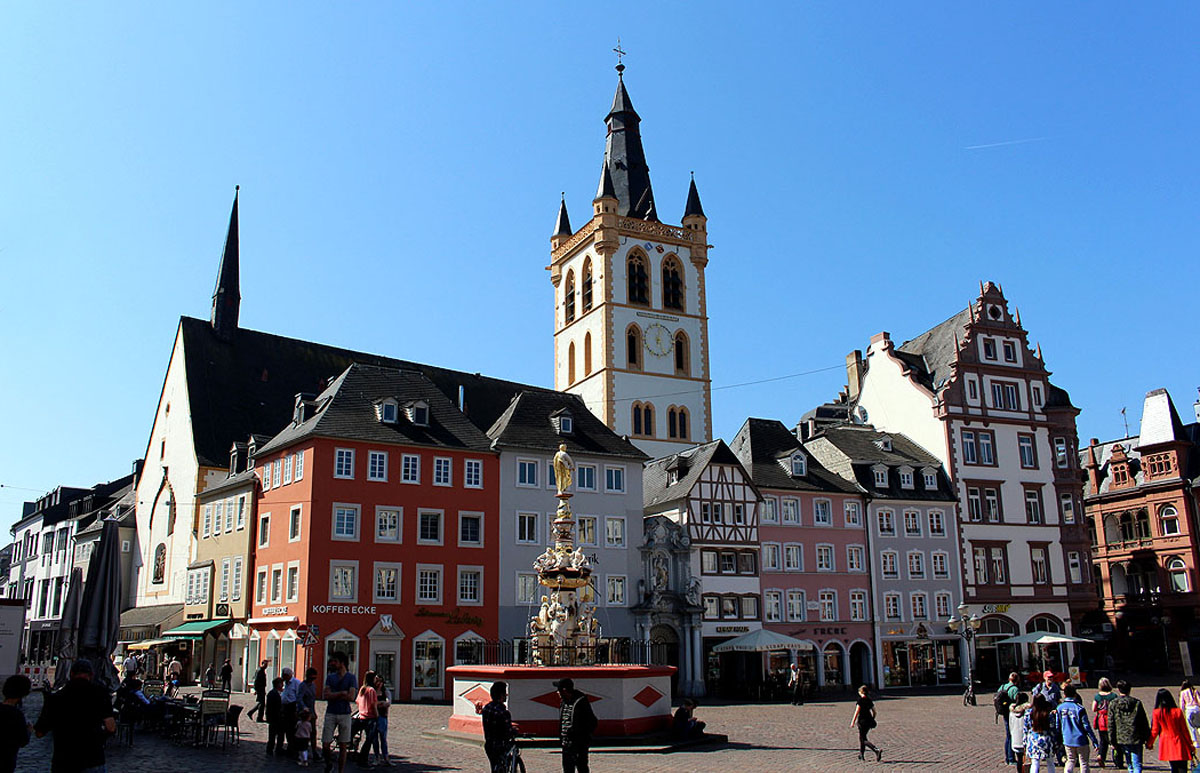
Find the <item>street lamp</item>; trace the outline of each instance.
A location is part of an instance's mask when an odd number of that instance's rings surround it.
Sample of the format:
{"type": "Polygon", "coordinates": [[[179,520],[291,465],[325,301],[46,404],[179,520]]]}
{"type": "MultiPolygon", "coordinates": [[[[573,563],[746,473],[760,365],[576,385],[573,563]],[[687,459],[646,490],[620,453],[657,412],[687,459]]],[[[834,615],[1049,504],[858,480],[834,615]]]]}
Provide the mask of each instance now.
{"type": "Polygon", "coordinates": [[[1162,633],[1164,650],[1164,671],[1169,670],[1170,654],[1169,644],[1167,630],[1171,622],[1169,614],[1165,613],[1160,617],[1156,617],[1152,618],[1152,623],[1160,625],[1162,633]]]}
{"type": "Polygon", "coordinates": [[[974,681],[973,677],[974,657],[972,642],[978,630],[982,624],[982,620],[975,614],[969,614],[969,606],[962,602],[957,608],[957,614],[950,617],[947,622],[947,626],[951,632],[958,634],[962,640],[966,642],[968,652],[967,663],[967,693],[970,703],[974,706],[974,681]]]}

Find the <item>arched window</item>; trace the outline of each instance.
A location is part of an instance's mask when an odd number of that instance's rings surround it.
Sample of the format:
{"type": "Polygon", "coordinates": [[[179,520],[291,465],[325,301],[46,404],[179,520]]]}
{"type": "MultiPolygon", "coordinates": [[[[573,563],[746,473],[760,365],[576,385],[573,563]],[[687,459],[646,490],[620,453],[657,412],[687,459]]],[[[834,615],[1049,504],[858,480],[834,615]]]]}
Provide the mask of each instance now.
{"type": "Polygon", "coordinates": [[[686,408],[682,406],[670,406],[668,410],[668,434],[669,438],[686,440],[688,437],[689,427],[688,429],[689,419],[688,412],[686,408]]]}
{"type": "Polygon", "coordinates": [[[584,345],[584,375],[586,376],[591,374],[592,370],[592,342],[590,332],[585,334],[584,345]]]}
{"type": "Polygon", "coordinates": [[[641,355],[640,354],[643,344],[642,330],[634,323],[627,330],[627,364],[630,369],[640,370],[641,355]]]}
{"type": "Polygon", "coordinates": [[[648,403],[642,405],[643,425],[643,431],[645,436],[649,437],[653,437],[655,428],[653,412],[652,406],[648,403]]]}
{"type": "Polygon", "coordinates": [[[564,302],[565,322],[570,323],[574,321],[576,308],[575,303],[575,280],[573,270],[569,270],[566,277],[564,302]]]}
{"type": "Polygon", "coordinates": [[[690,371],[690,363],[688,339],[686,335],[683,331],[677,331],[674,338],[674,347],[675,369],[676,374],[685,375],[689,375],[690,371]]]}
{"type": "Polygon", "coordinates": [[[1161,532],[1164,535],[1175,535],[1179,534],[1179,526],[1178,513],[1176,509],[1173,505],[1166,505],[1161,508],[1159,512],[1161,532]]]}
{"type": "Polygon", "coordinates": [[[632,435],[639,436],[643,434],[642,427],[642,417],[641,404],[638,402],[634,402],[631,409],[632,431],[632,435]]]}
{"type": "Polygon", "coordinates": [[[1168,560],[1166,566],[1168,574],[1170,591],[1178,593],[1186,593],[1190,591],[1190,581],[1186,563],[1181,559],[1177,557],[1168,560]]]}
{"type": "Polygon", "coordinates": [[[1130,542],[1134,540],[1134,526],[1131,512],[1124,512],[1119,519],[1121,540],[1125,542],[1130,542]]]}
{"type": "Polygon", "coordinates": [[[649,285],[646,259],[639,254],[631,254],[627,263],[627,288],[628,302],[632,304],[642,304],[649,305],[649,285]]]}
{"type": "Polygon", "coordinates": [[[161,543],[155,547],[152,582],[161,585],[165,580],[166,547],[164,543],[161,543]]]}
{"type": "Polygon", "coordinates": [[[576,379],[576,355],[574,342],[572,341],[569,346],[568,353],[568,384],[573,384],[576,379]]]}
{"type": "Polygon", "coordinates": [[[582,298],[582,311],[585,313],[591,310],[593,303],[593,286],[592,263],[590,257],[585,259],[582,272],[582,284],[581,288],[582,298]]]}
{"type": "Polygon", "coordinates": [[[663,307],[678,310],[683,310],[683,293],[682,270],[678,261],[674,256],[668,256],[662,263],[662,283],[663,307]]]}
{"type": "Polygon", "coordinates": [[[677,416],[677,411],[676,406],[672,405],[668,409],[668,437],[673,439],[678,437],[677,416]]]}
{"type": "Polygon", "coordinates": [[[680,406],[677,411],[677,415],[679,438],[685,440],[689,439],[689,414],[687,408],[680,406]]]}
{"type": "Polygon", "coordinates": [[[1149,539],[1151,536],[1151,531],[1149,519],[1149,512],[1145,509],[1139,509],[1136,515],[1136,535],[1139,540],[1149,539]]]}

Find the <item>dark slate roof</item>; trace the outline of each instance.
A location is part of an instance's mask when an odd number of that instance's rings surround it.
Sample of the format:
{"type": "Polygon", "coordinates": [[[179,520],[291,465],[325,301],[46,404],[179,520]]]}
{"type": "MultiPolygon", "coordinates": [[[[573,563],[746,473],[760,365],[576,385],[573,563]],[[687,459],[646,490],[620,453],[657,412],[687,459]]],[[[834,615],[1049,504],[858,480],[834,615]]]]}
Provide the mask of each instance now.
{"type": "Polygon", "coordinates": [[[568,212],[565,203],[565,194],[560,203],[560,209],[557,217],[555,229],[555,236],[571,236],[573,233],[569,220],[568,212]]]}
{"type": "Polygon", "coordinates": [[[814,492],[859,493],[853,484],[825,468],[779,420],[748,418],[733,440],[732,449],[749,473],[754,483],[761,488],[814,492]],[[806,458],[806,475],[795,477],[790,474],[790,457],[798,449],[806,458]]]}
{"type": "Polygon", "coordinates": [[[704,212],[702,206],[695,181],[694,176],[691,179],[685,207],[684,217],[693,216],[704,216],[704,212]]]}
{"type": "Polygon", "coordinates": [[[422,372],[355,363],[351,365],[318,396],[316,413],[301,423],[291,423],[259,451],[260,455],[288,446],[303,438],[317,436],[396,444],[407,444],[484,451],[490,450],[490,440],[422,372]],[[392,397],[401,404],[417,399],[429,403],[429,426],[423,427],[411,423],[401,410],[397,423],[385,423],[378,418],[376,404],[392,397]]]}
{"type": "Polygon", "coordinates": [[[965,335],[966,328],[971,319],[971,309],[968,307],[914,339],[907,341],[896,349],[897,355],[908,364],[916,368],[925,378],[927,383],[935,389],[939,388],[950,378],[951,366],[957,358],[956,339],[961,340],[965,335]]]}
{"type": "Polygon", "coordinates": [[[857,425],[828,428],[807,443],[806,447],[844,477],[853,477],[860,488],[874,497],[914,500],[955,501],[956,495],[938,459],[905,435],[898,433],[880,431],[868,426],[857,425]],[[884,488],[876,487],[874,479],[874,468],[881,464],[888,466],[888,486],[884,488]],[[937,471],[938,487],[933,490],[924,489],[923,472],[927,467],[937,471]],[[908,489],[901,487],[899,469],[905,466],[913,468],[914,486],[908,489]],[[885,438],[891,440],[891,451],[884,450],[880,443],[885,438]]]}
{"type": "Polygon", "coordinates": [[[463,391],[465,413],[480,431],[487,430],[506,409],[516,392],[542,388],[492,378],[240,328],[229,343],[218,338],[207,321],[183,316],[181,322],[195,450],[200,465],[227,468],[231,445],[254,434],[272,437],[291,422],[296,393],[321,393],[330,382],[355,362],[397,369],[419,371],[432,381],[446,397],[457,404],[460,386],[463,391]]]}
{"type": "Polygon", "coordinates": [[[519,392],[512,400],[508,408],[486,432],[494,448],[520,448],[554,451],[564,442],[569,453],[578,454],[605,455],[643,460],[648,457],[629,441],[617,435],[587,409],[581,398],[574,394],[538,390],[519,392]],[[568,435],[560,435],[550,419],[568,412],[572,419],[572,432],[568,435]]]}
{"type": "Polygon", "coordinates": [[[235,197],[232,207],[226,239],[218,272],[218,278],[214,290],[210,321],[212,325],[222,336],[228,338],[237,330],[240,305],[240,255],[238,189],[235,189],[235,197]]]}
{"type": "Polygon", "coordinates": [[[621,77],[618,84],[611,109],[605,120],[607,127],[605,162],[609,169],[618,202],[617,214],[654,221],[658,221],[650,179],[639,129],[640,118],[634,109],[621,77]]]}
{"type": "Polygon", "coordinates": [[[697,482],[705,468],[712,464],[732,465],[741,467],[741,463],[723,440],[717,440],[693,447],[681,452],[650,461],[645,466],[643,476],[643,499],[645,509],[671,502],[686,497],[697,482]],[[669,471],[685,463],[686,467],[675,484],[670,483],[669,471]]]}
{"type": "Polygon", "coordinates": [[[602,172],[595,199],[596,200],[607,198],[613,199],[617,198],[611,174],[607,160],[602,162],[602,172]]]}
{"type": "MultiPolygon", "coordinates": [[[[1129,469],[1135,485],[1121,491],[1132,491],[1146,482],[1141,462],[1142,455],[1140,451],[1141,440],[1138,435],[1100,443],[1094,447],[1096,460],[1099,466],[1099,476],[1100,488],[1099,493],[1093,490],[1088,476],[1084,476],[1084,493],[1085,497],[1109,493],[1111,489],[1111,461],[1114,450],[1119,445],[1123,447],[1129,463],[1129,469]]],[[[1180,426],[1178,438],[1191,444],[1184,452],[1184,467],[1182,478],[1190,481],[1195,486],[1200,486],[1200,422],[1180,426]]],[[[1089,462],[1089,450],[1093,447],[1089,446],[1079,450],[1079,461],[1081,469],[1086,470],[1089,462]]]]}

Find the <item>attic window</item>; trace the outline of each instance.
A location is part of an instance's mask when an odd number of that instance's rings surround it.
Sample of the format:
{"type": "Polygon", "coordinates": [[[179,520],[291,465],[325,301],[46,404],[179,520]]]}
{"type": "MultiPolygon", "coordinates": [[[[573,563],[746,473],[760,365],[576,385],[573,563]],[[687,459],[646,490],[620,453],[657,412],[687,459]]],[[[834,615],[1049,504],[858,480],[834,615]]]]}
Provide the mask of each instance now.
{"type": "Polygon", "coordinates": [[[409,420],[416,426],[429,427],[429,405],[423,401],[418,401],[407,405],[407,415],[409,420]]]}
{"type": "Polygon", "coordinates": [[[923,471],[924,488],[928,490],[933,490],[937,488],[937,477],[935,472],[930,470],[923,471]]]}
{"type": "Polygon", "coordinates": [[[988,309],[988,314],[990,318],[997,321],[1002,319],[1003,313],[999,306],[995,305],[990,305],[988,309]]]}
{"type": "Polygon", "coordinates": [[[892,442],[890,437],[885,436],[878,439],[876,442],[877,447],[886,452],[892,452],[892,442]]]}
{"type": "Polygon", "coordinates": [[[386,402],[382,404],[380,417],[382,422],[390,424],[396,423],[398,416],[398,406],[392,402],[386,402]]]}
{"type": "Polygon", "coordinates": [[[882,488],[887,487],[888,483],[887,469],[884,467],[879,467],[874,469],[874,483],[877,488],[882,488]]]}
{"type": "Polygon", "coordinates": [[[573,420],[571,416],[566,414],[563,414],[556,418],[557,433],[561,435],[569,435],[573,433],[573,420]]]}
{"type": "Polygon", "coordinates": [[[671,469],[668,474],[669,485],[673,485],[679,482],[679,469],[671,469]]]}
{"type": "Polygon", "coordinates": [[[900,477],[901,487],[905,489],[912,489],[914,486],[914,476],[913,471],[909,468],[901,468],[900,473],[900,477]]]}
{"type": "Polygon", "coordinates": [[[792,456],[790,461],[791,473],[794,476],[802,476],[806,475],[806,460],[804,456],[797,453],[792,456]]]}

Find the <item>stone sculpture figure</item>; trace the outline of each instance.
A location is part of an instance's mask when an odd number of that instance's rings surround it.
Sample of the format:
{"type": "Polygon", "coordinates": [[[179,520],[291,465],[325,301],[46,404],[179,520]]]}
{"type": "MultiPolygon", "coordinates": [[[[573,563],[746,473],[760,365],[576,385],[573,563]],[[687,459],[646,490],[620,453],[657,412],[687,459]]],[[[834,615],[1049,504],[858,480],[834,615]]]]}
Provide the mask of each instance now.
{"type": "Polygon", "coordinates": [[[567,452],[565,443],[562,443],[553,458],[553,464],[556,481],[556,487],[558,495],[562,495],[568,492],[572,482],[573,473],[575,466],[573,460],[567,452]]]}

